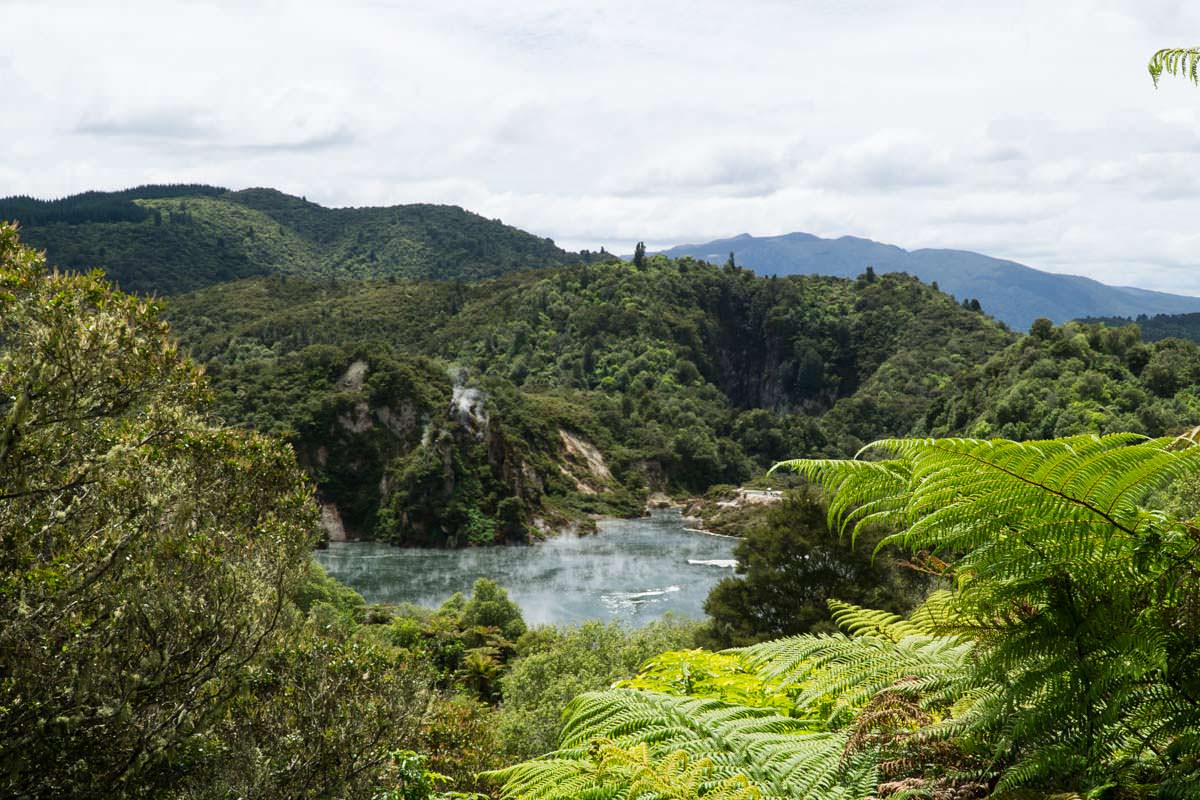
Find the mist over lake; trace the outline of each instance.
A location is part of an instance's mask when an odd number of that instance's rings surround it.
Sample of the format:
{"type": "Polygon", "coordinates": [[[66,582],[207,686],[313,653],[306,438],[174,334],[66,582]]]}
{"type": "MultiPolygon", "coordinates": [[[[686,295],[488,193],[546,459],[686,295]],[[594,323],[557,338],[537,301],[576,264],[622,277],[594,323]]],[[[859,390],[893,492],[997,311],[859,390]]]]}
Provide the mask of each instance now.
{"type": "Polygon", "coordinates": [[[668,613],[700,619],[706,594],[722,578],[732,574],[734,539],[686,531],[678,512],[656,511],[649,518],[601,520],[598,534],[587,536],[562,535],[536,545],[462,549],[399,548],[376,542],[334,542],[315,557],[332,576],[354,588],[370,603],[410,602],[429,607],[437,607],[456,591],[468,592],[477,577],[491,578],[506,588],[529,624],[575,623],[590,619],[619,620],[634,625],[644,625],[668,613]]]}

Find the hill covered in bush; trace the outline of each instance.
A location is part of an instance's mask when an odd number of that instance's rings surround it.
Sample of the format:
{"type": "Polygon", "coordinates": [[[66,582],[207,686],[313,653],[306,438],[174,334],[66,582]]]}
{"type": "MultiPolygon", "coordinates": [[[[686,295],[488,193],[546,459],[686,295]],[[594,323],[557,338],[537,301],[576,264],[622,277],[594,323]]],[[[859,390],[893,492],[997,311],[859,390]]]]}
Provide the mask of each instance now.
{"type": "Polygon", "coordinates": [[[168,313],[175,332],[208,368],[225,419],[289,437],[350,533],[410,542],[463,544],[526,539],[547,525],[596,513],[637,513],[649,492],[701,492],[714,483],[740,483],[784,456],[847,454],[879,435],[900,435],[923,423],[935,398],[958,376],[1017,338],[1003,327],[908,276],[765,278],[692,260],[653,257],[640,268],[617,261],[522,272],[479,283],[314,281],[277,275],[215,286],[172,300],[168,313]]]}
{"type": "Polygon", "coordinates": [[[1177,338],[1200,342],[1200,313],[1180,313],[1176,314],[1139,315],[1135,317],[1093,317],[1085,318],[1079,321],[1091,324],[1103,324],[1114,327],[1136,324],[1143,340],[1151,342],[1167,338],[1177,338]]]}
{"type": "Polygon", "coordinates": [[[89,192],[49,202],[20,196],[0,199],[0,220],[18,220],[25,243],[46,251],[49,264],[78,271],[99,267],[124,290],[139,293],[174,294],[221,282],[262,275],[282,274],[319,278],[427,278],[467,280],[499,275],[509,271],[577,262],[594,256],[561,251],[552,241],[451,206],[419,204],[372,208],[329,208],[271,189],[230,190],[200,185],[144,186],[117,192],[89,192]]]}

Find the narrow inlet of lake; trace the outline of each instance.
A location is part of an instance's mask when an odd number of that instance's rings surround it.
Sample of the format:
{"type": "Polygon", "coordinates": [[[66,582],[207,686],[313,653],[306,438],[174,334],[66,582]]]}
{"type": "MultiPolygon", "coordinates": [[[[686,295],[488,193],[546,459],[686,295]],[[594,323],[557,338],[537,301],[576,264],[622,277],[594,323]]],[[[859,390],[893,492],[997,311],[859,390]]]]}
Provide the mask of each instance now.
{"type": "Polygon", "coordinates": [[[400,548],[373,542],[331,543],[329,549],[316,552],[316,559],[333,577],[357,590],[370,603],[410,603],[437,608],[457,590],[468,594],[475,579],[486,576],[505,587],[529,624],[576,623],[589,619],[618,620],[641,626],[670,612],[680,617],[703,618],[703,603],[709,591],[722,578],[732,575],[734,539],[686,531],[678,512],[656,511],[645,519],[599,521],[599,533],[582,537],[562,535],[535,545],[461,549],[400,548]]]}

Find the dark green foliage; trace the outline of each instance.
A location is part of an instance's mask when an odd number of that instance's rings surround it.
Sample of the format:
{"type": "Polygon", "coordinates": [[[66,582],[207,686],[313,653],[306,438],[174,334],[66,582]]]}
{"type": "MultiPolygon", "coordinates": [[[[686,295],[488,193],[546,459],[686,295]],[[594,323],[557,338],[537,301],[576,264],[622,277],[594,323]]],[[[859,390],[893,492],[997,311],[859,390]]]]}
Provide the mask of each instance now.
{"type": "MultiPolygon", "coordinates": [[[[647,489],[702,491],[715,482],[738,483],[785,455],[849,453],[879,433],[906,433],[923,419],[931,401],[954,376],[1003,346],[1012,335],[908,277],[889,274],[867,284],[824,278],[763,279],[694,261],[646,257],[642,270],[620,261],[522,273],[479,284],[422,283],[330,285],[277,277],[214,287],[176,300],[170,312],[176,331],[209,366],[228,417],[269,430],[294,431],[306,465],[323,445],[329,459],[318,483],[356,533],[404,541],[461,544],[527,539],[535,519],[637,511],[647,489]],[[426,357],[466,367],[464,388],[480,390],[488,420],[485,432],[447,413],[452,382],[433,366],[419,370],[438,402],[427,407],[422,446],[373,447],[360,440],[351,449],[363,464],[386,463],[388,493],[368,496],[379,483],[375,468],[357,472],[337,468],[328,429],[279,424],[301,410],[329,408],[337,372],[357,358],[403,363],[426,357]],[[303,364],[326,353],[334,366],[308,379],[303,364]],[[381,343],[368,354],[361,342],[381,343]],[[345,488],[334,488],[342,470],[345,488]]],[[[366,402],[371,416],[382,399],[335,393],[342,418],[357,402],[366,402]]],[[[377,424],[362,437],[388,436],[377,424]]]]}
{"type": "Polygon", "coordinates": [[[527,630],[521,615],[519,607],[508,598],[507,592],[493,581],[483,578],[476,580],[473,586],[471,598],[464,607],[461,620],[463,626],[468,628],[477,627],[494,628],[507,639],[514,642],[527,630]]]}
{"type": "Polygon", "coordinates": [[[426,671],[403,654],[353,636],[335,636],[309,629],[285,649],[274,652],[246,676],[246,687],[217,733],[220,738],[212,758],[183,787],[177,796],[191,800],[220,800],[231,797],[254,797],[272,800],[337,797],[376,800],[382,788],[404,778],[395,774],[398,744],[420,745],[428,705],[438,702],[429,689],[426,671]]]}
{"type": "Polygon", "coordinates": [[[901,565],[892,553],[873,554],[881,536],[876,532],[862,532],[854,543],[827,530],[825,509],[818,496],[808,488],[786,492],[783,502],[773,505],[752,507],[754,512],[733,552],[737,560],[736,577],[723,579],[710,593],[704,608],[710,620],[705,632],[705,643],[719,648],[743,645],[800,633],[833,631],[834,627],[828,602],[835,599],[893,612],[905,612],[922,598],[927,588],[916,572],[901,565]]]}
{"type": "Polygon", "coordinates": [[[55,224],[79,225],[86,223],[125,222],[141,222],[153,217],[151,210],[133,201],[186,196],[216,196],[226,193],[223,188],[201,185],[176,184],[172,185],[149,185],[116,192],[91,191],[55,200],[40,200],[26,196],[0,197],[0,220],[17,220],[26,228],[55,224]]]}
{"type": "Polygon", "coordinates": [[[366,613],[366,604],[364,599],[355,591],[329,576],[316,560],[309,560],[307,567],[307,571],[292,590],[290,599],[305,616],[318,604],[324,604],[334,609],[350,621],[362,622],[366,613]]]}
{"type": "Polygon", "coordinates": [[[409,606],[392,609],[375,635],[413,655],[416,660],[432,667],[437,685],[445,689],[466,689],[477,699],[493,703],[500,699],[499,678],[516,651],[516,642],[527,630],[518,607],[508,597],[506,590],[489,579],[481,578],[475,582],[470,599],[457,592],[435,611],[409,606]]]}
{"type": "Polygon", "coordinates": [[[1173,339],[1147,344],[1140,342],[1137,326],[1110,327],[1072,322],[1058,328],[1038,319],[1029,334],[972,369],[962,373],[931,406],[923,430],[938,435],[963,433],[974,436],[1000,436],[1017,439],[1049,438],[1086,432],[1138,431],[1154,436],[1183,430],[1200,422],[1200,399],[1196,392],[1200,376],[1200,345],[1173,339]]]}
{"type": "Polygon", "coordinates": [[[315,532],[309,490],[289,451],[271,439],[213,427],[201,412],[206,388],[195,366],[180,357],[152,303],[119,294],[96,276],[52,276],[32,253],[20,247],[12,227],[0,226],[0,526],[4,543],[0,564],[0,778],[7,795],[107,796],[121,786],[173,786],[197,762],[198,751],[240,691],[242,669],[286,636],[285,598],[304,566],[315,532]]]}
{"type": "Polygon", "coordinates": [[[1176,338],[1200,342],[1200,313],[1183,313],[1179,314],[1162,314],[1150,315],[1142,314],[1135,317],[1094,317],[1084,318],[1078,321],[1089,324],[1104,324],[1111,327],[1119,327],[1136,324],[1143,340],[1147,342],[1153,342],[1168,338],[1176,338]]]}
{"type": "Polygon", "coordinates": [[[382,486],[394,460],[418,447],[426,428],[443,415],[450,399],[449,380],[443,368],[422,358],[392,357],[389,347],[366,344],[347,350],[332,345],[311,345],[277,359],[244,357],[231,363],[213,362],[209,373],[218,391],[217,410],[224,417],[291,440],[301,462],[317,480],[324,502],[335,503],[347,530],[369,534],[376,528],[382,486]]]}
{"type": "Polygon", "coordinates": [[[327,579],[308,559],[317,534],[312,490],[287,446],[263,435],[221,427],[204,412],[209,389],[198,369],[180,355],[152,303],[121,294],[95,275],[51,275],[36,254],[19,246],[13,228],[0,225],[0,669],[0,793],[7,797],[81,798],[378,797],[392,779],[393,752],[421,738],[437,714],[427,708],[431,677],[396,648],[358,639],[362,599],[327,579]]]}
{"type": "Polygon", "coordinates": [[[55,201],[40,201],[24,197],[0,199],[0,220],[18,220],[27,243],[46,250],[50,263],[77,270],[103,266],[109,278],[127,291],[168,295],[253,275],[284,274],[335,280],[350,278],[400,278],[475,279],[517,270],[590,260],[593,256],[567,253],[552,242],[451,206],[415,205],[380,208],[329,209],[273,190],[259,189],[233,192],[212,186],[149,186],[113,193],[91,192],[55,201]]]}

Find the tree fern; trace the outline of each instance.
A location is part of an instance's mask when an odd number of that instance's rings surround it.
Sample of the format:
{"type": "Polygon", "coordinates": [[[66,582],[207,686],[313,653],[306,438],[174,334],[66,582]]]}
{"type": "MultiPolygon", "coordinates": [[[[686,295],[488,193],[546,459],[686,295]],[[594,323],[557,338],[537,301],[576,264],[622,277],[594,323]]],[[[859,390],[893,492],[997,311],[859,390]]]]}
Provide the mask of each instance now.
{"type": "Polygon", "coordinates": [[[766,676],[783,680],[784,685],[797,681],[803,687],[795,700],[798,714],[819,719],[826,727],[835,728],[849,724],[872,697],[903,682],[907,684],[909,693],[936,699],[931,701],[947,704],[968,689],[971,675],[968,663],[972,648],[971,643],[957,638],[914,634],[895,641],[885,636],[867,635],[851,637],[836,634],[794,637],[747,648],[747,661],[762,670],[766,676]]]}
{"type": "Polygon", "coordinates": [[[1147,66],[1153,81],[1156,86],[1164,72],[1172,76],[1183,76],[1189,79],[1195,84],[1200,84],[1200,48],[1168,48],[1162,49],[1155,53],[1147,66]]]}
{"type": "MultiPolygon", "coordinates": [[[[826,488],[831,524],[851,536],[865,525],[882,525],[893,531],[881,545],[906,549],[950,579],[954,588],[934,593],[908,618],[834,602],[834,616],[846,634],[797,636],[726,653],[716,676],[752,671],[764,685],[793,699],[790,715],[702,698],[623,688],[581,696],[568,707],[560,751],[503,772],[510,800],[543,800],[552,786],[594,769],[594,743],[603,739],[623,749],[645,747],[647,763],[664,770],[683,754],[689,763],[711,763],[712,782],[744,777],[769,797],[1200,797],[1200,527],[1142,506],[1155,490],[1200,473],[1200,450],[1190,438],[1151,440],[1125,434],[1022,443],[965,439],[889,440],[870,445],[857,460],[785,462],[826,488]]],[[[660,662],[641,685],[674,687],[660,662]]],[[[627,780],[605,797],[627,797],[627,780]]]]}
{"type": "Polygon", "coordinates": [[[591,800],[688,800],[702,796],[707,800],[760,800],[762,793],[743,776],[717,778],[712,760],[704,758],[695,759],[680,750],[660,759],[653,758],[646,743],[625,748],[607,739],[594,741],[585,758],[541,759],[525,763],[491,774],[505,780],[502,798],[521,798],[525,800],[575,800],[582,797],[591,800]]]}
{"type": "Polygon", "coordinates": [[[627,689],[584,694],[568,705],[560,750],[541,759],[494,773],[495,777],[505,780],[505,795],[523,800],[539,800],[549,785],[578,770],[586,770],[592,742],[607,739],[623,747],[647,746],[651,755],[659,760],[679,753],[711,762],[712,778],[719,781],[744,777],[770,798],[867,798],[876,786],[873,763],[867,758],[844,758],[848,733],[823,731],[807,722],[764,709],[730,705],[718,701],[627,689]]]}
{"type": "Polygon", "coordinates": [[[1200,450],[1184,439],[1150,439],[1122,434],[1024,443],[960,439],[883,441],[869,447],[863,455],[883,454],[885,460],[787,462],[834,492],[829,505],[831,520],[850,530],[865,524],[886,524],[898,531],[884,543],[939,555],[949,563],[957,591],[938,600],[941,630],[973,642],[973,656],[963,664],[978,678],[965,684],[985,688],[987,702],[958,710],[971,724],[950,718],[939,727],[991,748],[991,762],[1006,767],[997,789],[1007,791],[1027,787],[1095,788],[1113,780],[1139,782],[1151,775],[1195,774],[1196,767],[1168,757],[1197,731],[1197,575],[1200,534],[1194,526],[1141,507],[1151,492],[1200,471],[1200,450]]]}

